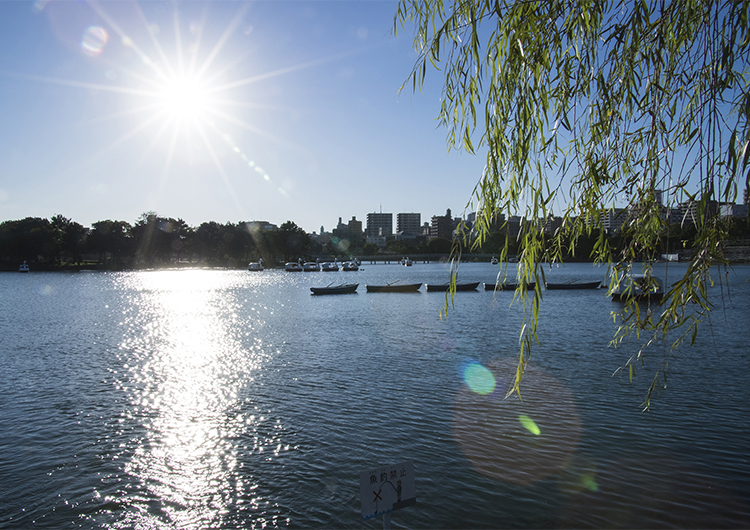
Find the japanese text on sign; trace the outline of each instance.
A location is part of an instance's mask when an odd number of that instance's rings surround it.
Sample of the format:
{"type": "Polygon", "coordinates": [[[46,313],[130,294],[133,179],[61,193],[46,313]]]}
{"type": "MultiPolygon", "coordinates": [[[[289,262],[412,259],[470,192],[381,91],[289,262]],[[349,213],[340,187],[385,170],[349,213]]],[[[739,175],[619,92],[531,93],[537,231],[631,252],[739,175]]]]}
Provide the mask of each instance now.
{"type": "Polygon", "coordinates": [[[414,466],[413,461],[407,461],[402,463],[374,468],[360,473],[360,481],[362,512],[363,517],[367,519],[412,505],[416,503],[414,473],[414,466]]]}

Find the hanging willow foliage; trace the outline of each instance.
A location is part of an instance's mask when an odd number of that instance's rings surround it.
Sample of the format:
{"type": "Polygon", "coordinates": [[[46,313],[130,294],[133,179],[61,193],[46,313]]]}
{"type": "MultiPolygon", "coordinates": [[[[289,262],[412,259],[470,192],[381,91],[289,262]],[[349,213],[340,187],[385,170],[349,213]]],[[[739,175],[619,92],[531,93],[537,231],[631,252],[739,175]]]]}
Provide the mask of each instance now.
{"type": "MultiPolygon", "coordinates": [[[[705,289],[711,284],[710,267],[727,263],[722,250],[729,224],[718,215],[717,203],[734,202],[748,183],[750,93],[748,89],[748,1],[685,0],[677,2],[578,0],[509,1],[497,0],[400,0],[393,30],[414,29],[414,47],[419,55],[409,80],[414,91],[422,89],[430,66],[444,72],[444,83],[439,122],[448,129],[448,147],[486,154],[486,167],[467,206],[477,210],[475,244],[481,244],[498,215],[522,214],[531,221],[519,237],[519,271],[523,281],[537,283],[528,301],[522,285],[517,292],[527,313],[521,335],[518,370],[513,391],[517,392],[536,336],[539,307],[542,301],[543,263],[561,262],[580,236],[598,236],[591,258],[618,270],[629,269],[635,261],[645,261],[645,273],[650,274],[649,260],[660,253],[667,235],[661,193],[674,205],[690,201],[691,220],[698,231],[685,275],[669,289],[660,305],[642,312],[635,302],[624,307],[614,344],[632,332],[649,334],[646,343],[665,340],[671,331],[680,330],[675,346],[688,337],[694,341],[700,319],[712,309],[705,289]],[[610,248],[599,220],[619,203],[629,212],[622,229],[627,245],[619,249],[610,248]],[[562,226],[550,235],[537,220],[547,220],[562,203],[562,226]]],[[[647,394],[646,407],[666,370],[665,357],[647,394]]],[[[635,362],[642,359],[643,349],[625,364],[632,377],[635,362]]]]}

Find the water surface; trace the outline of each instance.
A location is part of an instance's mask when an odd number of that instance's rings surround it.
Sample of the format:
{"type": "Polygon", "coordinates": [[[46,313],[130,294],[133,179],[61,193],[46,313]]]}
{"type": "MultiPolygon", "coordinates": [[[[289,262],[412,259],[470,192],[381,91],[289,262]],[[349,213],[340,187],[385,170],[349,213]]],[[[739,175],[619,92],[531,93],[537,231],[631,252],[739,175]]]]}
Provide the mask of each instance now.
{"type": "MultiPolygon", "coordinates": [[[[409,460],[415,461],[417,505],[393,514],[394,528],[739,527],[750,526],[750,453],[747,326],[750,303],[750,266],[737,266],[709,291],[717,309],[705,322],[696,345],[671,352],[666,344],[651,345],[633,383],[613,372],[638,350],[639,341],[607,347],[615,329],[611,313],[619,307],[598,290],[545,292],[538,338],[522,389],[523,400],[503,398],[515,372],[522,308],[510,304],[514,294],[483,291],[456,294],[447,316],[439,317],[446,295],[434,293],[366,293],[364,285],[394,281],[439,283],[447,280],[446,265],[416,263],[413,267],[365,264],[360,272],[304,273],[189,270],[110,273],[41,273],[0,275],[0,521],[2,527],[167,528],[338,527],[380,528],[381,519],[361,519],[358,473],[371,467],[409,460]],[[651,412],[643,413],[640,406],[660,360],[670,360],[668,387],[654,400],[651,412]],[[311,296],[308,288],[333,282],[360,282],[356,295],[311,296]]],[[[603,279],[604,270],[580,264],[547,270],[548,281],[603,279]]],[[[501,268],[487,264],[463,264],[461,280],[493,282],[501,268]]],[[[676,280],[681,264],[660,273],[676,280]]]]}

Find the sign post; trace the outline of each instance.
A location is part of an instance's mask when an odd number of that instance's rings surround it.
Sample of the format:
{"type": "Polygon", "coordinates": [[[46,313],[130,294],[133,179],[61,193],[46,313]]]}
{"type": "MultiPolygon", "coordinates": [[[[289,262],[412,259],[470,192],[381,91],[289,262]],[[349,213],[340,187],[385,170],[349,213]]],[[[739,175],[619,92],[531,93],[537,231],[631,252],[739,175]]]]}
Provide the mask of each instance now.
{"type": "Polygon", "coordinates": [[[414,461],[407,461],[402,463],[369,469],[360,473],[360,482],[362,514],[366,520],[380,515],[384,515],[384,529],[390,528],[390,512],[416,504],[414,472],[414,461]]]}

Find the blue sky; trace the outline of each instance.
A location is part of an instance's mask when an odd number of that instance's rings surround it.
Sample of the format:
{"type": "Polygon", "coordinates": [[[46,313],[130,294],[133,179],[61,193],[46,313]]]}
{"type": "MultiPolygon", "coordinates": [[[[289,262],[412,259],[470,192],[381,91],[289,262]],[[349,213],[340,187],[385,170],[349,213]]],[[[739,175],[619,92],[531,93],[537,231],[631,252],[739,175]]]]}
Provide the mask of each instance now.
{"type": "Polygon", "coordinates": [[[441,82],[441,72],[432,72],[424,93],[399,92],[416,59],[410,30],[395,37],[391,30],[397,3],[392,1],[132,2],[49,1],[0,3],[0,220],[61,214],[87,226],[104,218],[133,222],[145,211],[182,219],[194,227],[205,221],[267,220],[278,225],[290,219],[309,232],[334,228],[339,218],[365,220],[368,212],[420,212],[423,222],[450,209],[460,216],[484,167],[484,158],[447,150],[444,130],[437,127],[441,82]]]}

